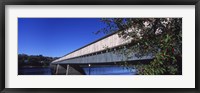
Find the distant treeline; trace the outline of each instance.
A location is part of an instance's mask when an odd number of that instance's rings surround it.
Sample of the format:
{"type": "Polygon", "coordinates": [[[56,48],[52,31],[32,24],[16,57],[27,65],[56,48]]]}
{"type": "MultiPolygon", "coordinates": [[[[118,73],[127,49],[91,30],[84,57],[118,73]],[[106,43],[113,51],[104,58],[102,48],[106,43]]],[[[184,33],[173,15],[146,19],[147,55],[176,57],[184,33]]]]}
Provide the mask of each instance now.
{"type": "Polygon", "coordinates": [[[18,54],[18,65],[19,67],[30,66],[49,66],[50,63],[54,60],[58,59],[60,57],[48,57],[41,55],[32,55],[22,54],[18,54]]]}

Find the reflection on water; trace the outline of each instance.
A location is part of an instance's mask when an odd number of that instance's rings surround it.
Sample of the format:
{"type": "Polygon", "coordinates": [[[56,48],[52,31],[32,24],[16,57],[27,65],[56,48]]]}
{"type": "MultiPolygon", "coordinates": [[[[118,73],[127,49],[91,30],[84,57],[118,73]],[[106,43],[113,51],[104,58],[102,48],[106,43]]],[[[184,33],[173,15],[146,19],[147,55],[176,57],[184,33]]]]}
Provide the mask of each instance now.
{"type": "MultiPolygon", "coordinates": [[[[86,75],[133,75],[137,74],[135,69],[122,67],[118,66],[102,66],[98,67],[83,67],[84,72],[85,70],[86,75]]],[[[19,71],[19,75],[52,75],[52,71],[51,71],[50,67],[22,67],[24,68],[19,68],[18,73],[19,71]]]]}
{"type": "Polygon", "coordinates": [[[122,67],[120,66],[110,66],[106,67],[87,67],[83,68],[86,74],[89,75],[133,75],[137,74],[135,69],[122,67]]]}
{"type": "Polygon", "coordinates": [[[19,69],[18,72],[19,70],[19,75],[51,75],[51,69],[48,67],[22,67],[24,68],[19,68],[19,69]]]}

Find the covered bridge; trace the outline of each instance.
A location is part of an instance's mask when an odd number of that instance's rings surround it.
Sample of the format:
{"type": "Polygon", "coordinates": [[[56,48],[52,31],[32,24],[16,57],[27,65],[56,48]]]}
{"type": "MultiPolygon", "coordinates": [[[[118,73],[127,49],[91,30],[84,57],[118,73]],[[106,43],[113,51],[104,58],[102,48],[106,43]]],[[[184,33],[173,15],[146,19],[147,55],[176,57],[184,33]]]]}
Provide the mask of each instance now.
{"type": "Polygon", "coordinates": [[[133,62],[137,60],[145,60],[152,59],[152,57],[150,56],[144,56],[141,58],[136,57],[134,53],[132,54],[131,58],[127,59],[125,55],[117,53],[115,53],[115,50],[122,49],[126,49],[126,46],[130,43],[131,39],[124,39],[119,37],[118,34],[119,31],[113,33],[101,38],[82,47],[69,53],[58,59],[53,61],[51,64],[51,66],[54,70],[55,74],[59,74],[59,72],[67,74],[70,74],[70,72],[76,73],[74,72],[76,72],[80,74],[84,74],[84,71],[80,69],[81,67],[90,66],[100,65],[104,66],[110,64],[112,64],[125,61],[125,60],[128,61],[133,62]],[[70,70],[71,68],[71,71],[70,70]]]}

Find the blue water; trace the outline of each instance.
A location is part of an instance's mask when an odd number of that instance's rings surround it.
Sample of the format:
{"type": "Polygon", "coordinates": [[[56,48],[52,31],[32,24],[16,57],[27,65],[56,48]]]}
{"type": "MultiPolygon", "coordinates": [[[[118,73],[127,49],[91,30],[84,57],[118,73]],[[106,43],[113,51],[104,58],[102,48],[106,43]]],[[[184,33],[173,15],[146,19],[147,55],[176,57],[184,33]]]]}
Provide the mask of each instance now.
{"type": "Polygon", "coordinates": [[[23,67],[25,68],[20,68],[18,74],[21,75],[51,75],[52,73],[51,74],[51,69],[48,67],[31,67],[33,68],[27,67],[23,67]]]}
{"type": "MultiPolygon", "coordinates": [[[[83,70],[85,71],[86,75],[133,75],[137,74],[135,69],[130,68],[126,68],[118,66],[106,66],[104,67],[84,67],[83,70]]],[[[17,74],[22,75],[52,75],[52,72],[50,68],[48,67],[31,67],[33,68],[27,67],[23,67],[25,68],[20,68],[19,71],[19,73],[17,74]]]]}
{"type": "Polygon", "coordinates": [[[107,67],[87,67],[83,68],[86,74],[89,75],[133,75],[137,74],[135,69],[122,67],[120,66],[111,66],[107,67]]]}

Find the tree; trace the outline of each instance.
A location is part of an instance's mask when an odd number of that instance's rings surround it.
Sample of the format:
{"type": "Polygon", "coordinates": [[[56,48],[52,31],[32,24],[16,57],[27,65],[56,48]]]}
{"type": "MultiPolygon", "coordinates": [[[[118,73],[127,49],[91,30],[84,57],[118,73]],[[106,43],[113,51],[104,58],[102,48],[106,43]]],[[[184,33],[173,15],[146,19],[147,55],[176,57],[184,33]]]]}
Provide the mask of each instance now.
{"type": "MultiPolygon", "coordinates": [[[[147,74],[151,75],[162,74],[182,74],[182,18],[104,18],[100,20],[107,25],[106,27],[101,29],[102,30],[97,31],[97,34],[102,32],[106,34],[113,33],[111,32],[119,31],[118,34],[119,37],[124,39],[125,40],[130,40],[129,47],[127,47],[125,53],[124,53],[129,59],[129,56],[134,56],[130,54],[137,53],[134,55],[140,58],[145,55],[149,55],[151,54],[154,59],[148,64],[138,64],[133,66],[138,69],[138,74],[147,74]]],[[[130,65],[125,62],[124,63],[125,66],[130,65]]]]}
{"type": "Polygon", "coordinates": [[[58,57],[48,57],[41,55],[32,55],[22,54],[18,54],[18,67],[21,68],[19,67],[30,66],[49,66],[50,63],[54,60],[60,58],[58,57]]]}

